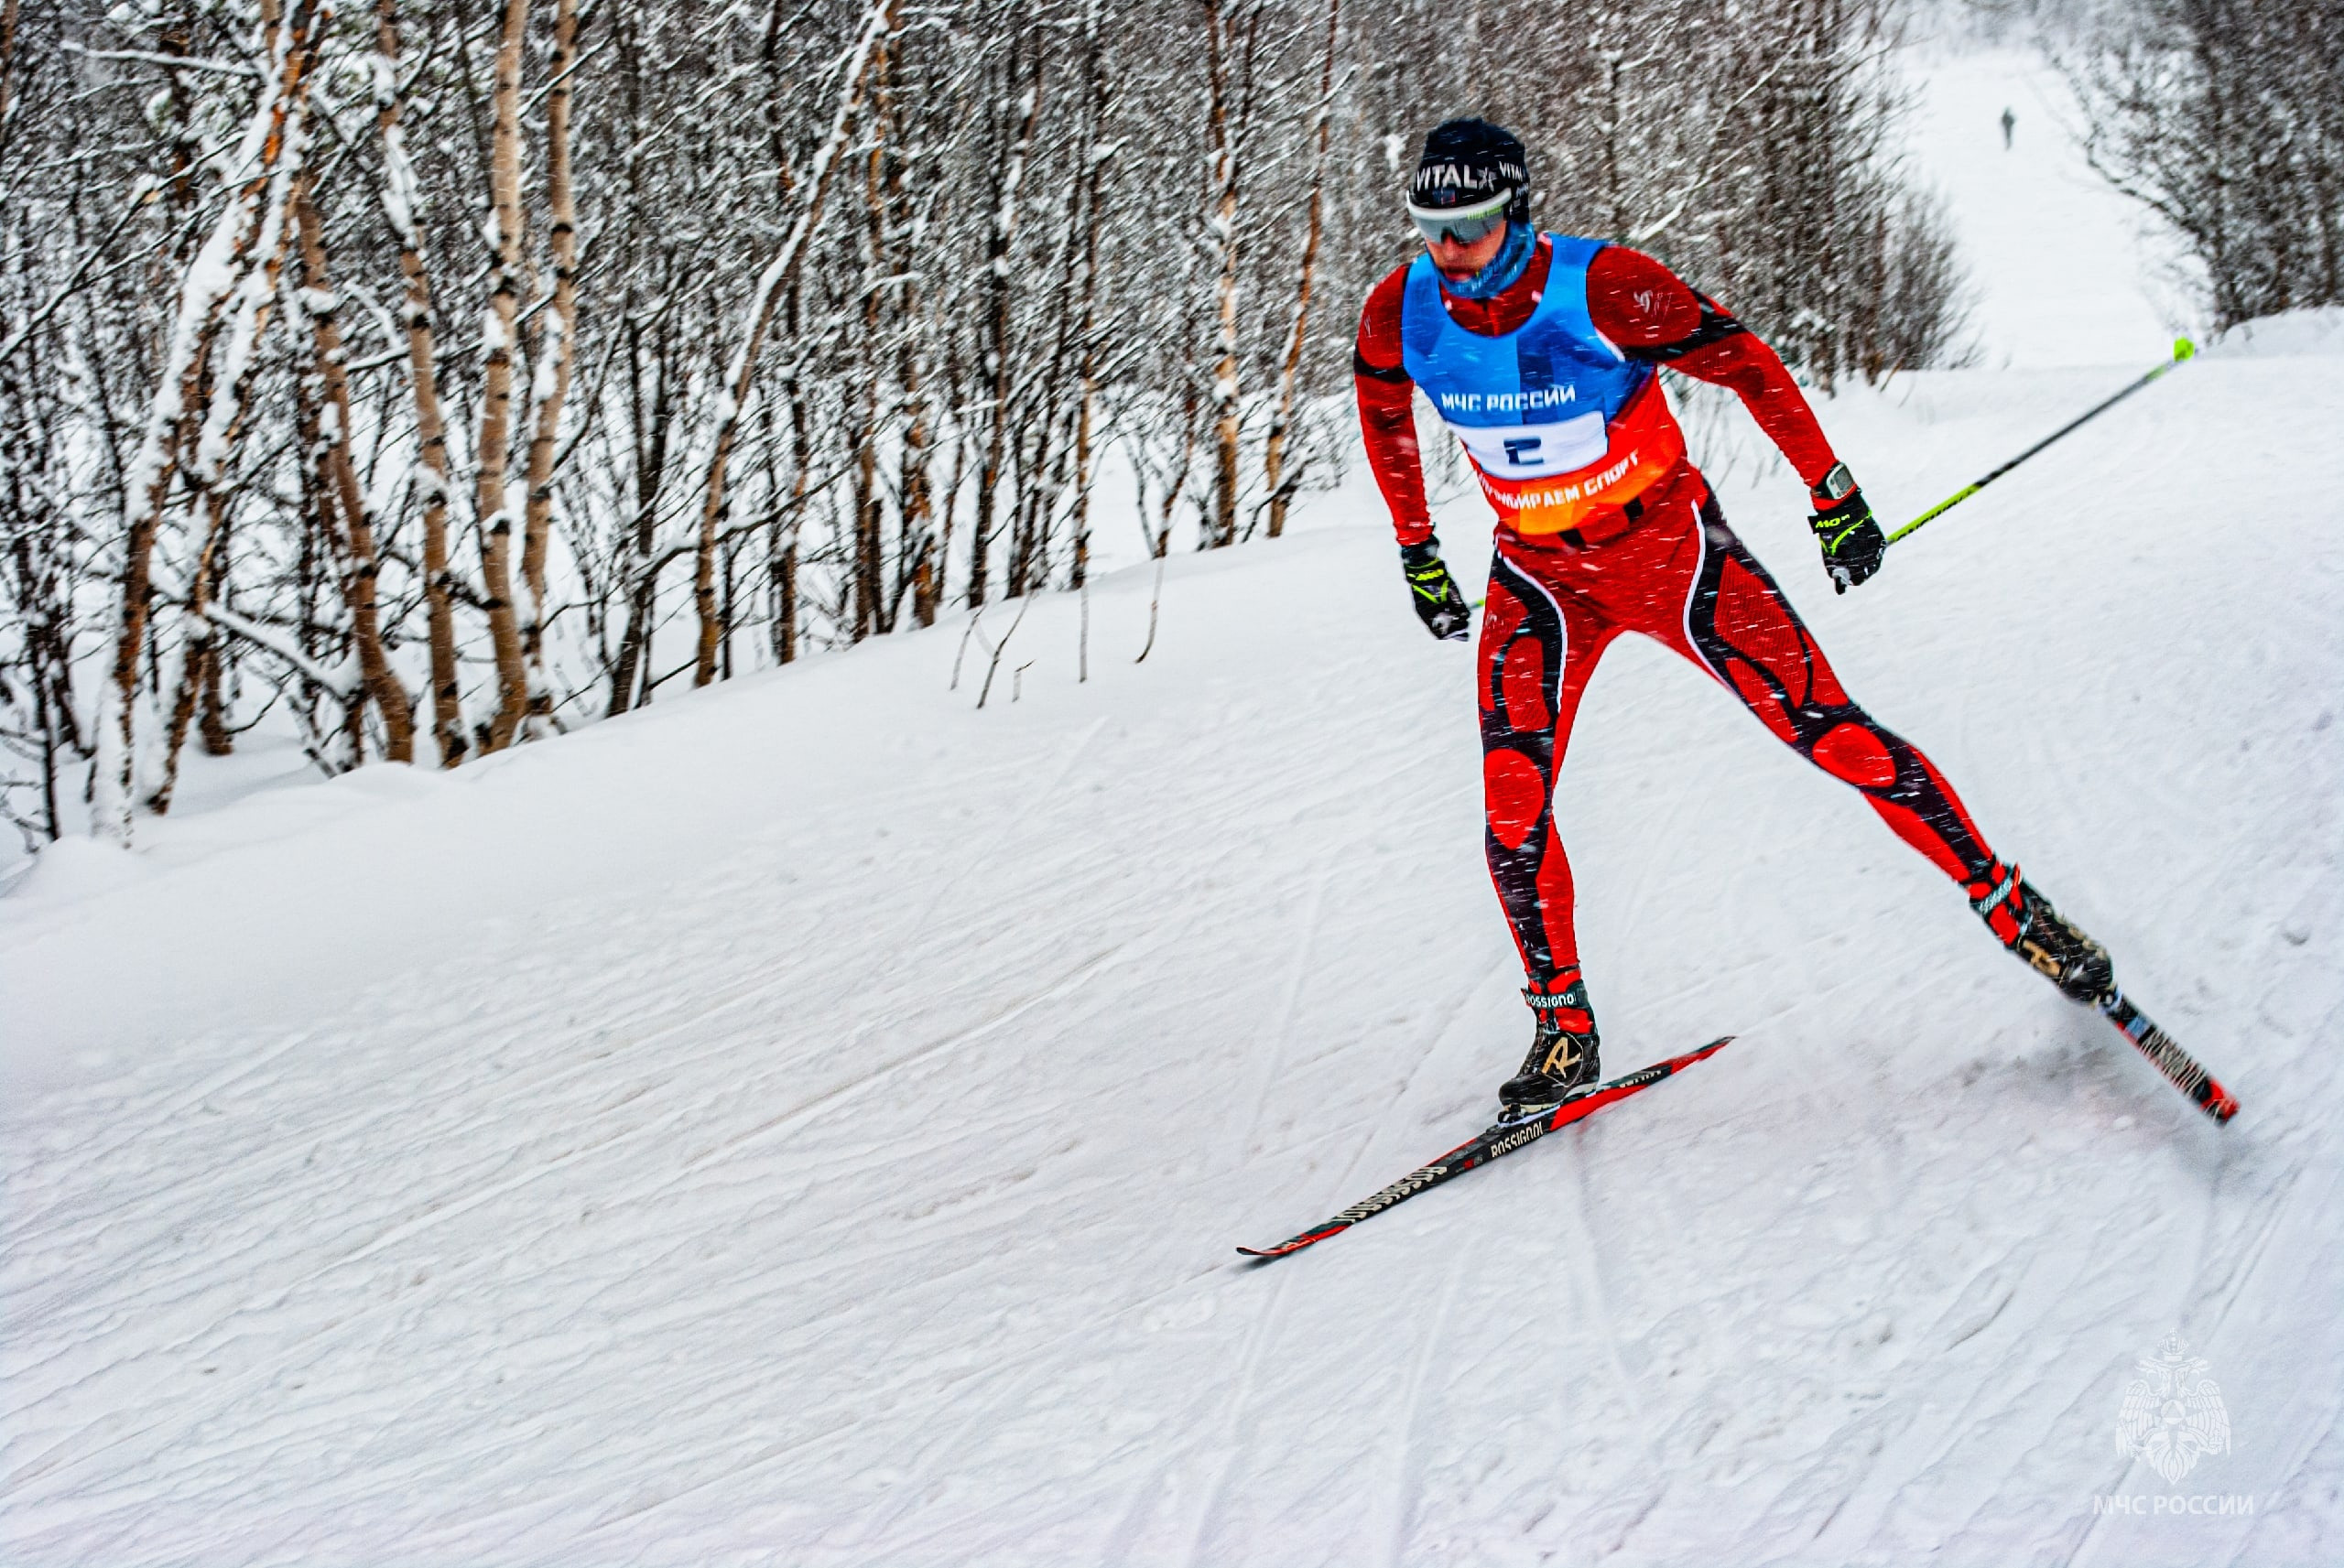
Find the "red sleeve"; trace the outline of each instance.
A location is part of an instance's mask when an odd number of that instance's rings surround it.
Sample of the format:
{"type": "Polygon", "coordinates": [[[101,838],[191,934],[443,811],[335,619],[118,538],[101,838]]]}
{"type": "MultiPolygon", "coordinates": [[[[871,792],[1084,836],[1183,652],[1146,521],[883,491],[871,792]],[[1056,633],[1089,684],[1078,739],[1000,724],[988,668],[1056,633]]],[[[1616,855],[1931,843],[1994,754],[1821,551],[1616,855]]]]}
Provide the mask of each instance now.
{"type": "Polygon", "coordinates": [[[1405,265],[1390,274],[1371,294],[1362,311],[1356,338],[1353,368],[1362,436],[1370,464],[1392,515],[1396,535],[1402,546],[1422,543],[1433,534],[1427,503],[1413,406],[1414,385],[1402,365],[1401,309],[1407,269],[1405,265]]]}
{"type": "Polygon", "coordinates": [[[1607,245],[1590,262],[1588,272],[1589,313],[1596,328],[1631,357],[1646,360],[1735,392],[1811,491],[1837,460],[1802,392],[1773,350],[1660,263],[1625,246],[1607,245]]]}

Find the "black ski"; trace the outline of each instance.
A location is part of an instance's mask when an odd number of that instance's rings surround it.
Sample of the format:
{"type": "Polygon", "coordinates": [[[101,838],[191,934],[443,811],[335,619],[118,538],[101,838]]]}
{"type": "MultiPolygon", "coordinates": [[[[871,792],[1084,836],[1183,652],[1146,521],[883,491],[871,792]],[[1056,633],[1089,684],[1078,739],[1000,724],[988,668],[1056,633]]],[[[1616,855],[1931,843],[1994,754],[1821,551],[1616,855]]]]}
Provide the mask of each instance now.
{"type": "Polygon", "coordinates": [[[1471,1140],[1318,1226],[1275,1246],[1263,1249],[1239,1248],[1240,1253],[1259,1260],[1280,1258],[1307,1248],[1433,1187],[1512,1152],[1564,1126],[1580,1120],[1609,1105],[1637,1093],[1715,1054],[1734,1039],[1729,1034],[1691,1052],[1605,1082],[1531,1119],[1496,1123],[1471,1140]]]}
{"type": "Polygon", "coordinates": [[[2133,1006],[2119,990],[2112,990],[2097,1007],[2143,1055],[2182,1093],[2219,1123],[2226,1123],[2239,1109],[2238,1100],[2176,1042],[2133,1006]]]}

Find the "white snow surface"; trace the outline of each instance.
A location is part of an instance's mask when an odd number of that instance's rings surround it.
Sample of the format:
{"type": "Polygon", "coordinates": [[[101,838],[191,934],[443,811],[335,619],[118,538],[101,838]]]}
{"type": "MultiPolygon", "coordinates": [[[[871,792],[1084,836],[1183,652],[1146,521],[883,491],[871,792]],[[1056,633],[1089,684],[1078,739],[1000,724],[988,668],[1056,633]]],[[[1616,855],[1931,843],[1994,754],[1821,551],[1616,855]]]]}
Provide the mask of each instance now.
{"type": "Polygon", "coordinates": [[[2141,206],[2116,193],[2089,170],[2069,138],[2080,117],[2062,78],[2024,50],[1993,50],[1923,56],[1909,63],[1919,100],[1912,128],[1915,169],[1944,194],[1970,272],[1974,292],[1973,335],[1980,364],[2023,368],[2157,361],[2184,323],[2175,246],[2155,235],[2141,206]],[[2014,115],[2011,146],[2003,147],[2001,116],[2006,108],[2014,115]]]}
{"type": "MultiPolygon", "coordinates": [[[[2344,1557],[2344,1065],[2343,341],[2330,319],[2285,323],[2190,364],[1896,549],[1877,581],[1830,595],[1780,468],[1724,487],[1726,508],[1802,608],[1850,688],[1946,769],[1995,843],[2113,950],[2132,991],[2241,1095],[2237,1121],[2212,1127],[2110,1030],[1995,949],[1947,882],[1690,666],[1632,639],[1595,681],[1559,787],[1590,983],[1614,1072],[1736,1031],[1734,1047],[1646,1095],[1282,1263],[1234,1258],[1338,1210],[1471,1132],[1527,1040],[1517,965],[1484,873],[1470,655],[1417,628],[1363,475],[1286,539],[1171,563],[1156,649],[1142,665],[1150,571],[1112,573],[1091,594],[1091,680],[1075,682],[1076,600],[1035,603],[981,712],[982,647],[949,689],[960,626],[882,639],[441,775],[396,768],[242,794],[190,777],[192,815],[143,827],[140,851],[61,844],[0,905],[1,1559],[12,1564],[2330,1563],[2344,1557]],[[2210,1364],[2232,1440],[2173,1484],[2118,1446],[2124,1387],[2168,1334],[2210,1364]]],[[[1907,516],[2122,383],[2139,355],[1907,376],[1821,411],[1884,515],[1907,516]]],[[[1470,497],[1443,524],[1460,570],[1481,556],[1470,497]]]]}

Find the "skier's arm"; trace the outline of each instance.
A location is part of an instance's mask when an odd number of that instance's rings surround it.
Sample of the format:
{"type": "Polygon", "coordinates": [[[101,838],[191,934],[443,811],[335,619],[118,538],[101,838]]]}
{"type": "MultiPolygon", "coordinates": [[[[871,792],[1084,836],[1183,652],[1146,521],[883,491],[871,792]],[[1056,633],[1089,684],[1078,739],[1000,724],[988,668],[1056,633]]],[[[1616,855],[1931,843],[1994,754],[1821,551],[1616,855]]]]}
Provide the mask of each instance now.
{"type": "Polygon", "coordinates": [[[1588,269],[1589,308],[1592,321],[1622,352],[1733,390],[1808,487],[1815,510],[1808,519],[1837,592],[1861,583],[1879,570],[1887,542],[1852,476],[1838,462],[1803,394],[1774,351],[1710,300],[1698,294],[1660,263],[1625,247],[1610,245],[1598,252],[1588,269]]]}
{"type": "Polygon", "coordinates": [[[1406,268],[1390,275],[1371,295],[1362,312],[1355,342],[1353,371],[1362,437],[1372,470],[1391,513],[1397,538],[1403,547],[1424,545],[1432,536],[1413,409],[1414,386],[1402,363],[1400,319],[1406,268]]]}
{"type": "Polygon", "coordinates": [[[1394,272],[1373,292],[1363,310],[1355,341],[1353,369],[1363,439],[1373,470],[1392,515],[1413,606],[1429,633],[1446,641],[1466,638],[1471,612],[1440,557],[1427,509],[1413,409],[1414,384],[1405,369],[1401,349],[1401,308],[1406,268],[1394,272]]]}
{"type": "Polygon", "coordinates": [[[1588,305],[1594,326],[1631,358],[1662,364],[1699,380],[1727,387],[1739,395],[1759,425],[1813,492],[1837,460],[1806,398],[1775,353],[1746,328],[1652,257],[1617,244],[1604,246],[1590,262],[1588,273],[1588,305]]]}

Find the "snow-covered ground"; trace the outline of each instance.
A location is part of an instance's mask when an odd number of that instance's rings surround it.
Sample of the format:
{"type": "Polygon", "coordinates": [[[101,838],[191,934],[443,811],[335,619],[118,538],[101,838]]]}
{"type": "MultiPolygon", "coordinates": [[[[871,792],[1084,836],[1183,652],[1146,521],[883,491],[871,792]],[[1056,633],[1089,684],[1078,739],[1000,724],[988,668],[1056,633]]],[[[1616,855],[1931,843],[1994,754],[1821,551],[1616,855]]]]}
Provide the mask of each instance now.
{"type": "MultiPolygon", "coordinates": [[[[1479,765],[1465,650],[1429,642],[1406,611],[1379,508],[1362,478],[1289,539],[1172,564],[1156,650],[1141,665],[1148,574],[1116,573],[1091,596],[1091,680],[1076,683],[1077,601],[1040,600],[1016,633],[988,708],[949,685],[960,628],[882,640],[441,776],[390,769],[245,795],[159,826],[136,857],[67,844],[0,905],[0,1558],[13,1564],[948,1563],[2326,1563],[2344,1556],[2344,1064],[2343,339],[2329,322],[2208,354],[1912,541],[1858,593],[1822,592],[1794,484],[1754,465],[1724,496],[1862,699],[1939,761],[1998,844],[2114,951],[2132,990],[2245,1100],[2231,1127],[2210,1127],[2111,1033],[1994,949],[1946,882],[1698,675],[1646,643],[1618,644],[1586,708],[1561,788],[1595,1000],[1615,1069],[1734,1030],[1743,1042],[1680,1080],[1286,1263],[1245,1267],[1231,1252],[1324,1217],[1471,1130],[1525,1042],[1516,967],[1480,861],[1479,765]],[[2210,1363],[2232,1439],[2175,1485],[2118,1450],[2124,1386],[2169,1334],[2210,1363]]],[[[2127,341],[1843,395],[1823,416],[1885,514],[1906,516],[2121,383],[2145,355],[2127,341]]],[[[1460,566],[1479,531],[1463,502],[1445,525],[1460,566]]],[[[2024,118],[2013,168],[2057,160],[2024,118]]],[[[2099,287],[2084,244],[2053,287],[2099,287]]]]}
{"type": "Polygon", "coordinates": [[[2080,119],[2060,78],[2022,51],[1921,52],[1910,64],[1919,99],[1911,129],[1914,168],[1947,197],[1978,296],[1974,319],[1980,363],[1992,368],[2153,363],[2168,348],[2181,311],[2171,245],[2156,239],[2139,206],[2108,189],[2072,148],[2068,132],[2080,119]],[[2001,118],[2006,109],[2013,117],[2010,146],[2004,149],[2001,118]]]}

